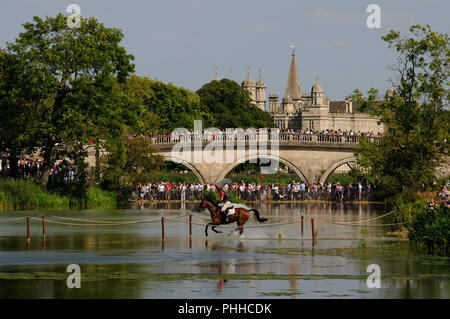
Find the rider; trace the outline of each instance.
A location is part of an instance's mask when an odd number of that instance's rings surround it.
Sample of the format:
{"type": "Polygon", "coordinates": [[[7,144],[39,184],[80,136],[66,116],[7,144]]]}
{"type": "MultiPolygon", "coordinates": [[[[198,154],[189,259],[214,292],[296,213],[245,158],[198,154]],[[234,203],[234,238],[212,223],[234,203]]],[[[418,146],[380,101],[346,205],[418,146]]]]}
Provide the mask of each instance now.
{"type": "Polygon", "coordinates": [[[220,194],[220,199],[224,204],[222,207],[221,212],[225,213],[226,219],[227,220],[229,215],[231,215],[230,212],[226,213],[226,212],[231,205],[231,200],[229,195],[224,190],[222,187],[218,186],[218,187],[220,194]]]}

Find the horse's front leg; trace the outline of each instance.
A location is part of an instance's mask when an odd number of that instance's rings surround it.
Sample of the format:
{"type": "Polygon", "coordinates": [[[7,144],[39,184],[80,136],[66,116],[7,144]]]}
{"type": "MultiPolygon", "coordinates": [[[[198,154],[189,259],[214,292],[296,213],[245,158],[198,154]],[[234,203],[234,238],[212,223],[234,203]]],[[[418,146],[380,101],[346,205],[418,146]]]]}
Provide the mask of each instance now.
{"type": "Polygon", "coordinates": [[[220,225],[220,221],[216,220],[212,220],[214,221],[208,223],[206,226],[205,231],[205,235],[208,236],[208,232],[207,232],[209,224],[210,225],[212,226],[212,230],[217,233],[221,233],[221,231],[219,231],[215,230],[215,226],[216,226],[220,225]]]}
{"type": "Polygon", "coordinates": [[[208,224],[213,226],[211,228],[214,232],[218,233],[222,233],[222,231],[219,231],[215,229],[217,226],[221,224],[221,223],[220,219],[216,218],[211,222],[208,224]]]}

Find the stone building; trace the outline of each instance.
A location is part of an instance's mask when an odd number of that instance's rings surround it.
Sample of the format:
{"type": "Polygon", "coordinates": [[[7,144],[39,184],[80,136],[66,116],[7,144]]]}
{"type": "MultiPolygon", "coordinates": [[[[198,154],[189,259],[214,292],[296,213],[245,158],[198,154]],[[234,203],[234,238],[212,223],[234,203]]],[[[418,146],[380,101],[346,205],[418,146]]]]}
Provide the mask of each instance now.
{"type": "MultiPolygon", "coordinates": [[[[298,70],[295,58],[295,53],[293,50],[286,88],[280,104],[278,95],[271,93],[268,97],[269,104],[267,110],[266,105],[266,86],[261,78],[261,72],[259,72],[259,79],[256,83],[251,79],[249,70],[247,78],[242,83],[242,87],[249,92],[254,103],[261,109],[269,112],[272,116],[276,125],[281,129],[292,129],[297,130],[302,129],[325,130],[349,130],[366,132],[371,131],[375,133],[384,131],[382,125],[378,124],[378,118],[370,116],[369,114],[358,112],[360,105],[352,100],[350,95],[341,101],[332,101],[324,95],[324,90],[322,86],[319,82],[318,74],[316,72],[315,81],[310,91],[302,92],[298,70]]],[[[392,94],[392,85],[387,94],[392,94]]]]}

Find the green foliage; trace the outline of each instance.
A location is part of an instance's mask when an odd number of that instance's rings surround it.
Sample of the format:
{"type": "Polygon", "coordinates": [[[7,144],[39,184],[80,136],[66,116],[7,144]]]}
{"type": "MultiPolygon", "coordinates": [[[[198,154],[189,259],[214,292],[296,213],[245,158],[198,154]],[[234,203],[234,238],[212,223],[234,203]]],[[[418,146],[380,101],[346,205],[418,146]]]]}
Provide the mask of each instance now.
{"type": "Polygon", "coordinates": [[[214,80],[204,85],[196,92],[200,97],[201,102],[214,119],[213,126],[221,129],[230,128],[268,128],[275,127],[273,120],[269,113],[261,110],[253,104],[249,93],[245,90],[237,83],[231,80],[223,79],[219,81],[214,80]]]}
{"type": "Polygon", "coordinates": [[[414,214],[419,211],[426,207],[427,201],[425,200],[417,200],[413,194],[409,192],[402,193],[393,197],[387,202],[389,207],[393,213],[391,223],[406,223],[408,224],[412,222],[414,214]]]}
{"type": "Polygon", "coordinates": [[[163,169],[156,172],[152,175],[153,177],[153,181],[161,181],[175,183],[195,183],[199,181],[197,176],[196,176],[194,172],[190,171],[187,172],[182,174],[177,172],[171,172],[163,169]]]}
{"type": "Polygon", "coordinates": [[[106,157],[101,164],[102,178],[102,186],[107,189],[132,188],[139,183],[145,184],[154,181],[156,173],[163,164],[163,156],[156,154],[157,149],[152,146],[150,139],[143,137],[139,137],[130,139],[124,134],[119,142],[118,140],[113,149],[106,157]]]}
{"type": "Polygon", "coordinates": [[[70,198],[66,196],[62,196],[48,191],[43,186],[35,184],[32,182],[23,180],[5,179],[0,179],[0,189],[1,209],[12,209],[22,207],[28,207],[32,206],[39,207],[47,206],[70,205],[70,198]]]}
{"type": "Polygon", "coordinates": [[[367,246],[366,239],[368,235],[368,231],[366,227],[362,227],[360,231],[360,239],[358,245],[360,249],[365,249],[367,246]]]}
{"type": "Polygon", "coordinates": [[[413,244],[426,247],[431,253],[445,254],[449,254],[450,250],[450,211],[442,204],[433,210],[431,211],[427,209],[427,200],[410,200],[402,198],[404,199],[399,199],[395,202],[394,211],[396,212],[394,222],[407,222],[408,237],[413,244]]]}
{"type": "Polygon", "coordinates": [[[388,197],[400,193],[405,188],[420,190],[422,185],[430,186],[434,178],[435,169],[442,155],[447,157],[449,148],[450,114],[448,110],[448,103],[450,95],[449,84],[450,60],[450,50],[448,35],[433,32],[429,26],[425,27],[418,25],[410,27],[412,38],[400,37],[400,32],[392,31],[382,37],[389,47],[394,47],[399,54],[397,67],[399,80],[396,84],[393,96],[385,96],[386,101],[380,101],[376,89],[371,89],[367,99],[363,100],[359,91],[355,91],[354,98],[362,103],[361,110],[380,116],[385,128],[385,133],[379,144],[371,143],[363,137],[360,142],[357,158],[360,165],[371,169],[373,174],[379,176],[388,197]]]}
{"type": "Polygon", "coordinates": [[[358,182],[362,182],[365,176],[368,182],[370,182],[374,183],[375,181],[375,177],[369,174],[365,174],[359,170],[355,169],[353,169],[346,173],[334,173],[330,174],[326,182],[330,181],[331,183],[335,183],[339,182],[342,185],[354,184],[358,182]]]}
{"type": "Polygon", "coordinates": [[[94,18],[82,19],[80,28],[68,28],[67,19],[62,13],[54,17],[40,18],[35,16],[32,22],[23,24],[24,30],[13,43],[8,43],[6,63],[0,63],[2,78],[0,82],[0,134],[4,139],[2,147],[8,147],[14,150],[12,156],[18,156],[26,150],[31,152],[39,148],[44,158],[42,180],[46,185],[53,162],[66,158],[74,165],[83,150],[76,146],[80,143],[85,144],[92,138],[97,143],[118,135],[125,122],[135,120],[131,114],[136,113],[127,97],[114,89],[116,82],[123,82],[135,66],[131,63],[132,57],[119,44],[124,36],[120,30],[106,27],[94,18]]]}
{"type": "Polygon", "coordinates": [[[87,188],[84,203],[87,208],[99,207],[100,206],[103,208],[109,207],[110,208],[115,208],[117,203],[117,194],[114,192],[102,190],[101,188],[92,185],[87,188]]]}
{"type": "Polygon", "coordinates": [[[93,186],[87,187],[84,197],[79,197],[69,196],[63,193],[49,190],[44,186],[27,180],[5,179],[0,179],[0,210],[6,210],[30,208],[82,208],[108,204],[111,207],[115,207],[117,199],[114,193],[104,191],[97,187],[93,186]]]}
{"type": "Polygon", "coordinates": [[[220,200],[220,196],[218,192],[210,191],[205,191],[203,194],[203,199],[206,200],[207,200],[215,204],[217,204],[220,200]]]}
{"type": "Polygon", "coordinates": [[[413,222],[410,226],[408,235],[410,240],[426,246],[429,251],[435,253],[450,254],[450,217],[449,210],[442,206],[432,211],[428,211],[427,209],[423,209],[418,213],[416,214],[413,222]]]}
{"type": "Polygon", "coordinates": [[[231,173],[225,177],[230,179],[234,182],[239,182],[243,181],[247,183],[257,183],[268,184],[272,182],[279,183],[285,185],[290,183],[295,180],[297,182],[301,182],[301,178],[297,175],[278,172],[274,174],[263,174],[265,175],[257,174],[248,174],[244,172],[238,173],[231,173]],[[261,180],[261,175],[263,177],[261,180]]]}
{"type": "Polygon", "coordinates": [[[233,190],[235,191],[231,191],[228,193],[230,197],[230,201],[233,203],[244,203],[244,201],[240,199],[238,194],[237,190],[233,190]]]}
{"type": "Polygon", "coordinates": [[[170,132],[176,128],[182,128],[193,129],[194,125],[194,120],[203,120],[205,125],[210,125],[212,120],[208,112],[201,103],[198,95],[186,89],[176,86],[171,83],[166,84],[160,81],[154,80],[147,77],[140,77],[136,75],[132,75],[129,80],[121,86],[124,93],[137,101],[142,108],[142,111],[139,116],[139,122],[137,132],[145,134],[166,133],[170,132]]]}
{"type": "MultiPolygon", "coordinates": [[[[207,191],[203,193],[203,199],[208,200],[216,204],[220,202],[220,196],[219,192],[215,191],[207,191]]],[[[244,203],[244,201],[240,199],[237,193],[237,191],[229,191],[228,194],[232,203],[244,203]]]]}

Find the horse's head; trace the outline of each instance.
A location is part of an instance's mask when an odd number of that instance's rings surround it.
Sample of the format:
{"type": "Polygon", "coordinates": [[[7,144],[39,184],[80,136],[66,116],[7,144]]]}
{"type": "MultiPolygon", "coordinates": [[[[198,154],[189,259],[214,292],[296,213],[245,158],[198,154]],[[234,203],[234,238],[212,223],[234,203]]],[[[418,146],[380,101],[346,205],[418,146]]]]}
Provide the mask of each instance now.
{"type": "Polygon", "coordinates": [[[208,201],[204,199],[203,199],[197,207],[194,207],[193,211],[202,212],[200,211],[204,210],[207,206],[208,201]]]}

